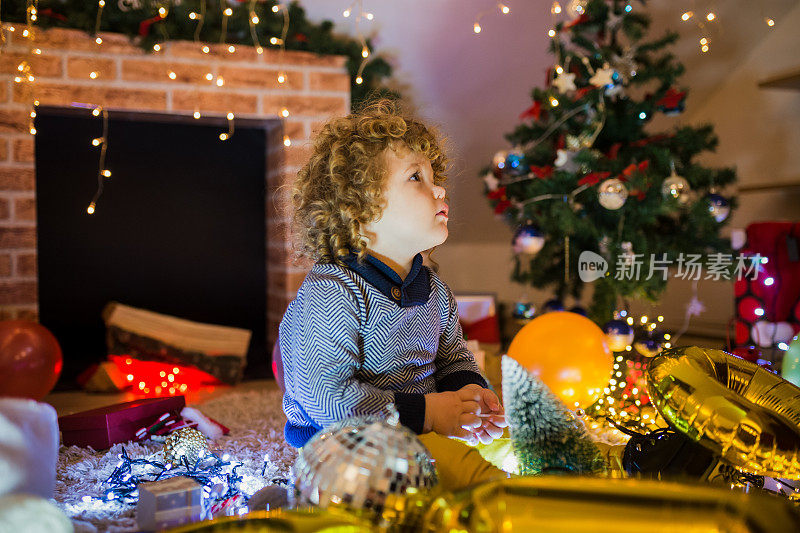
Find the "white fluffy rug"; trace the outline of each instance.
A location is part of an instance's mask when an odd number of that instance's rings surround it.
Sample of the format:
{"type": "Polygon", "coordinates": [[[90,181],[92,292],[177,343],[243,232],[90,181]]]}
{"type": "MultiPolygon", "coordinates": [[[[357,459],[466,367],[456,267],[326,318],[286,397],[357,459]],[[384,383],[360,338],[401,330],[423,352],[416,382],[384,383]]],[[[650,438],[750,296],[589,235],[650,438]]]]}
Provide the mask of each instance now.
{"type": "MultiPolygon", "coordinates": [[[[286,420],[281,408],[281,393],[277,390],[261,390],[240,392],[235,390],[197,406],[204,413],[230,428],[230,433],[214,443],[221,453],[228,453],[232,459],[242,463],[238,471],[243,477],[241,488],[243,493],[250,495],[265,486],[274,478],[288,478],[297,454],[295,449],[285,443],[282,430],[286,420]],[[268,457],[266,472],[261,476],[265,457],[268,457]]],[[[57,466],[55,496],[57,504],[72,520],[77,532],[90,532],[99,531],[120,532],[137,531],[135,516],[135,504],[125,504],[118,501],[84,501],[83,496],[102,498],[107,488],[104,483],[114,470],[118,462],[118,455],[124,447],[132,459],[143,457],[153,460],[158,459],[163,445],[147,441],[143,443],[119,444],[100,452],[75,446],[61,447],[57,466]]]]}

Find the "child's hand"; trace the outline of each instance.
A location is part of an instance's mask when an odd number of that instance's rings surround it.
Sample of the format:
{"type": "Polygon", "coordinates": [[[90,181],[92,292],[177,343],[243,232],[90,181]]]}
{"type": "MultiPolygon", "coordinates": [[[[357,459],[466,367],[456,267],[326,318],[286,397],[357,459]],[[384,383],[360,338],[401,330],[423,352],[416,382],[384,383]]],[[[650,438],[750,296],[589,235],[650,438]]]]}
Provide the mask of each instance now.
{"type": "Polygon", "coordinates": [[[482,425],[482,421],[478,414],[480,410],[480,395],[471,390],[462,390],[425,394],[425,418],[423,432],[433,431],[444,436],[460,438],[469,441],[476,441],[475,430],[482,425]]]}
{"type": "Polygon", "coordinates": [[[475,438],[484,444],[490,444],[493,440],[503,435],[503,428],[509,427],[505,416],[503,407],[500,403],[496,395],[490,390],[475,384],[469,384],[458,391],[464,391],[478,396],[479,400],[481,424],[474,432],[475,438]]]}

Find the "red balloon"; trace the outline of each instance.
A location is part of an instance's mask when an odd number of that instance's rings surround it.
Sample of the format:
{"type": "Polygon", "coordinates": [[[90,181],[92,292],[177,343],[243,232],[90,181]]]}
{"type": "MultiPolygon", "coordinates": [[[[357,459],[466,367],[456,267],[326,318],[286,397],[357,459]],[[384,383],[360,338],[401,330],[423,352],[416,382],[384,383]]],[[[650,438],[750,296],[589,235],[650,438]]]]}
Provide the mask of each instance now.
{"type": "Polygon", "coordinates": [[[11,321],[0,321],[0,396],[9,396],[30,398],[40,400],[49,393],[54,386],[60,374],[63,362],[61,349],[56,339],[50,331],[40,324],[23,320],[13,320],[11,321]]]}

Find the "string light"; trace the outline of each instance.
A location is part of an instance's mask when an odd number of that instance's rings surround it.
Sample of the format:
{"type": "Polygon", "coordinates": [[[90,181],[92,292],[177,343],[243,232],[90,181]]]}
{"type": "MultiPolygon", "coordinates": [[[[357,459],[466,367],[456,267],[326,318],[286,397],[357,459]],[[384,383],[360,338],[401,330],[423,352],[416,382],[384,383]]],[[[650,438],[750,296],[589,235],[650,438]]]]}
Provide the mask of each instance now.
{"type": "Polygon", "coordinates": [[[351,14],[354,8],[357,12],[354,22],[355,32],[362,45],[362,59],[355,77],[356,84],[360,84],[363,83],[363,72],[370,54],[369,48],[361,30],[360,24],[362,17],[372,21],[374,17],[369,13],[364,12],[362,0],[358,0],[349,6],[343,15],[347,13],[346,18],[351,14]]]}
{"type": "Polygon", "coordinates": [[[229,111],[226,116],[228,123],[228,133],[221,133],[218,138],[223,141],[229,140],[234,134],[234,113],[229,111]]]}
{"type": "Polygon", "coordinates": [[[557,15],[561,13],[562,9],[561,6],[558,1],[554,1],[551,7],[551,14],[557,15]]]}
{"type": "Polygon", "coordinates": [[[556,35],[556,31],[554,29],[550,29],[548,32],[548,36],[552,38],[553,37],[556,35]]]}
{"type": "Polygon", "coordinates": [[[686,11],[688,12],[684,12],[681,16],[681,18],[684,22],[689,20],[689,19],[693,17],[694,13],[691,11],[686,11]]]}
{"type": "Polygon", "coordinates": [[[706,16],[706,18],[709,22],[714,21],[716,17],[714,13],[713,12],[709,12],[706,16]]]}
{"type": "Polygon", "coordinates": [[[111,178],[111,171],[105,168],[105,163],[107,147],[108,131],[108,114],[106,110],[99,106],[92,109],[92,115],[95,116],[102,114],[103,130],[101,137],[95,138],[91,142],[93,146],[101,146],[99,158],[97,179],[98,183],[97,190],[87,209],[87,213],[91,215],[95,212],[97,202],[103,191],[104,183],[104,178],[111,178]]]}
{"type": "Polygon", "coordinates": [[[291,141],[288,135],[284,135],[283,144],[287,147],[291,146],[291,141]]]}
{"type": "Polygon", "coordinates": [[[479,23],[477,22],[475,22],[473,28],[473,30],[475,34],[479,34],[481,31],[481,27],[479,23]]]}
{"type": "Polygon", "coordinates": [[[775,24],[774,20],[772,18],[766,17],[765,20],[766,24],[770,27],[773,27],[775,24]]]}
{"type": "Polygon", "coordinates": [[[260,22],[260,19],[255,12],[256,0],[251,0],[249,8],[249,26],[252,40],[255,47],[259,55],[263,53],[263,49],[260,44],[255,26],[260,22]]]}

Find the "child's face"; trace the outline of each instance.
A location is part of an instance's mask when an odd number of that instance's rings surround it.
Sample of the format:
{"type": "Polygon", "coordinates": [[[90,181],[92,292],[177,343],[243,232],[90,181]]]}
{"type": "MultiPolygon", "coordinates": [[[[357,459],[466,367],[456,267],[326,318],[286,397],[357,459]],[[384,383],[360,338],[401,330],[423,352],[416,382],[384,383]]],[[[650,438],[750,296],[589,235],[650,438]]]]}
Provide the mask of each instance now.
{"type": "Polygon", "coordinates": [[[396,149],[388,148],[384,151],[387,174],[384,192],[386,205],[379,219],[368,224],[365,229],[370,238],[370,248],[396,259],[410,258],[418,253],[443,243],[449,234],[447,226],[449,209],[445,201],[445,189],[433,183],[433,172],[430,161],[422,154],[413,151],[403,145],[396,149]]]}

